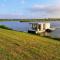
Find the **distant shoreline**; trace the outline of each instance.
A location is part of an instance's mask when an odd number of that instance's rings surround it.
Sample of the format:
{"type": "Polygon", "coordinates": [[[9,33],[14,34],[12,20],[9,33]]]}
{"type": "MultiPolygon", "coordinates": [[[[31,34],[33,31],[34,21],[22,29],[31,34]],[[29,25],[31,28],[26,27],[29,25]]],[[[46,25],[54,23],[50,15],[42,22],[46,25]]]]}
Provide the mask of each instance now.
{"type": "Polygon", "coordinates": [[[60,21],[60,19],[0,19],[0,22],[9,21],[14,21],[25,22],[35,22],[46,21],[60,21]]]}

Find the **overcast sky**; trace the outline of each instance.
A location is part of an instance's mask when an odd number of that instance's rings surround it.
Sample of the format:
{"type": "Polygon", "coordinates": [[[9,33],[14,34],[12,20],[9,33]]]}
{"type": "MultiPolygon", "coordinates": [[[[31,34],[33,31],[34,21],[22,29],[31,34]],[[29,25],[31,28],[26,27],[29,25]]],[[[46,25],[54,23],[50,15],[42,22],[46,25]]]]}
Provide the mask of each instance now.
{"type": "Polygon", "coordinates": [[[49,17],[54,18],[60,18],[60,0],[0,0],[0,18],[51,18],[49,17]]]}

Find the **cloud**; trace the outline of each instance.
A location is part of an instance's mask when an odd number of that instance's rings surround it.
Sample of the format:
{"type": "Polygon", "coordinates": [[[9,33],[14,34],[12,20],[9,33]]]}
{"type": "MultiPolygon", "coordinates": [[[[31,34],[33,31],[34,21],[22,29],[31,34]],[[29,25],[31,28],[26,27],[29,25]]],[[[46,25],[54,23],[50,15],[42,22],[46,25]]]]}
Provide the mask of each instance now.
{"type": "Polygon", "coordinates": [[[60,12],[60,7],[57,5],[51,6],[53,5],[34,5],[31,9],[31,11],[38,12],[44,12],[51,13],[60,12]]]}
{"type": "Polygon", "coordinates": [[[44,5],[37,4],[33,5],[30,9],[30,11],[32,14],[33,15],[40,17],[60,17],[60,6],[58,5],[46,5],[42,4],[44,5]]]}

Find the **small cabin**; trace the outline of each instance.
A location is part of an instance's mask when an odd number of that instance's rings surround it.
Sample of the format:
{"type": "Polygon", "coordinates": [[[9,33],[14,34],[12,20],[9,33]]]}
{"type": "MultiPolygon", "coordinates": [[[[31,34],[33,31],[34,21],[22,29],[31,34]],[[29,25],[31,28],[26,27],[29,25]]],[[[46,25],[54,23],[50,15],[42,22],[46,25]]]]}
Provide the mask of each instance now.
{"type": "Polygon", "coordinates": [[[36,33],[40,33],[45,32],[46,29],[51,29],[50,26],[51,28],[50,23],[44,22],[46,23],[42,22],[41,23],[39,22],[32,22],[34,23],[29,23],[31,27],[28,29],[28,32],[30,32],[34,33],[32,32],[36,33]]]}

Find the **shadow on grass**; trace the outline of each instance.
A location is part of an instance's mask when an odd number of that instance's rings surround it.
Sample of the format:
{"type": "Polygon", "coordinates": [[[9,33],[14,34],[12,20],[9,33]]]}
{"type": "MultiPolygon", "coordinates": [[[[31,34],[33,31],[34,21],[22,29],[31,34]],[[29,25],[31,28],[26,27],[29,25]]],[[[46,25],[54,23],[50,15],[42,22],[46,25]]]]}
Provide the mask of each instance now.
{"type": "Polygon", "coordinates": [[[55,38],[48,36],[43,36],[43,37],[51,39],[60,41],[60,38],[55,38]]]}

